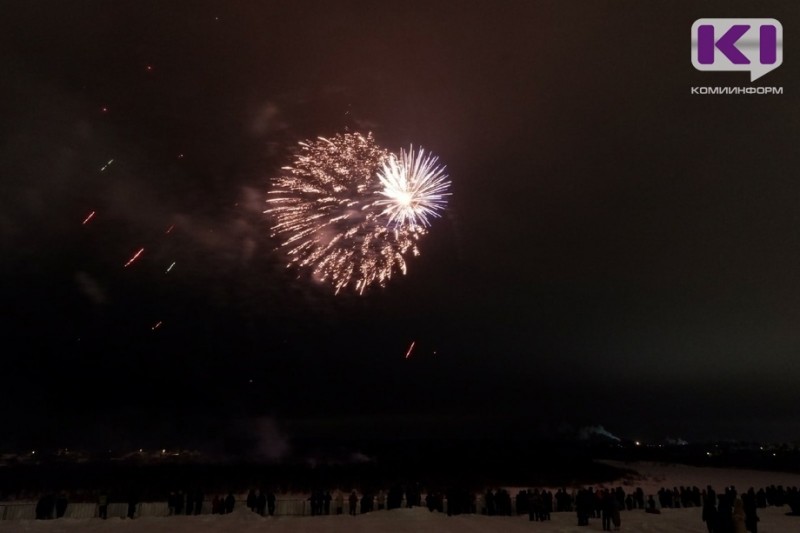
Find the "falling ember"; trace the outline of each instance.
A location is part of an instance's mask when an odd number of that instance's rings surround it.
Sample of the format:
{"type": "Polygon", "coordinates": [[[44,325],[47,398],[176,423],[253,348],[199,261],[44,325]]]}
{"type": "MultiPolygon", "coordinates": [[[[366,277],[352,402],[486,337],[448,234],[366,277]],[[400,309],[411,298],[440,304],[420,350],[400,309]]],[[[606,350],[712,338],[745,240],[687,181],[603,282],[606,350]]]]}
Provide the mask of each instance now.
{"type": "Polygon", "coordinates": [[[168,268],[165,272],[165,274],[170,272],[174,266],[175,266],[176,262],[173,262],[168,268]]]}
{"type": "Polygon", "coordinates": [[[107,163],[100,168],[100,172],[102,172],[106,170],[114,161],[114,159],[110,159],[107,163]]]}
{"type": "Polygon", "coordinates": [[[408,351],[406,352],[405,359],[408,359],[411,355],[415,345],[415,341],[412,341],[411,345],[409,347],[408,351]]]}
{"type": "Polygon", "coordinates": [[[84,220],[81,225],[85,225],[95,216],[96,212],[94,211],[92,211],[84,220]]]}
{"type": "Polygon", "coordinates": [[[134,254],[124,266],[124,267],[128,267],[129,266],[138,259],[141,254],[143,253],[144,249],[145,248],[141,248],[134,254]]]}
{"type": "Polygon", "coordinates": [[[159,321],[151,327],[151,330],[155,331],[157,329],[162,325],[162,321],[159,321]]]}
{"type": "Polygon", "coordinates": [[[174,229],[175,225],[173,223],[165,232],[165,234],[169,234],[174,229]]]}

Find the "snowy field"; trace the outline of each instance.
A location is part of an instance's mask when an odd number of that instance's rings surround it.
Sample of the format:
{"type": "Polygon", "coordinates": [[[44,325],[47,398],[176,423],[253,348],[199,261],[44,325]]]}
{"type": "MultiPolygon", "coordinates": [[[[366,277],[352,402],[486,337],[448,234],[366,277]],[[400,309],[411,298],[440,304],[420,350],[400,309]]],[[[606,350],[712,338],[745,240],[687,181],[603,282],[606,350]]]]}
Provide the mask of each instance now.
{"type": "MultiPolygon", "coordinates": [[[[357,516],[287,517],[261,518],[239,505],[232,514],[170,517],[143,517],[132,520],[115,518],[105,521],[97,519],[64,519],[45,521],[24,520],[0,521],[0,532],[174,533],[281,532],[338,533],[378,532],[439,533],[472,532],[505,533],[536,531],[565,533],[602,530],[600,519],[592,519],[588,527],[578,527],[575,513],[553,513],[551,522],[531,522],[525,517],[492,517],[477,515],[448,516],[422,508],[379,511],[357,516]]],[[[627,492],[640,485],[648,495],[662,487],[697,486],[702,488],[709,484],[719,490],[731,484],[741,491],[753,486],[757,488],[769,485],[800,486],[800,475],[746,470],[701,468],[678,465],[612,463],[635,470],[640,474],[634,479],[622,480],[609,486],[625,485],[627,492]]],[[[634,532],[706,532],[699,507],[682,509],[664,509],[660,515],[648,514],[639,510],[622,512],[622,530],[634,532]]],[[[785,516],[789,507],[775,508],[760,509],[759,533],[788,533],[800,531],[800,517],[785,516]]]]}
{"type": "MultiPolygon", "coordinates": [[[[471,532],[504,533],[539,531],[543,532],[576,533],[602,530],[600,519],[591,519],[589,527],[577,527],[574,513],[553,513],[551,522],[529,522],[526,517],[491,517],[479,515],[462,515],[450,517],[421,508],[374,512],[355,517],[341,516],[262,518],[241,508],[230,515],[208,515],[195,517],[141,518],[130,520],[117,518],[104,521],[97,519],[65,519],[46,521],[0,521],[0,531],[12,532],[163,533],[261,533],[266,532],[285,533],[358,533],[362,532],[391,533],[448,533],[471,532]]],[[[660,515],[647,514],[642,511],[622,512],[622,531],[669,533],[690,532],[705,533],[706,529],[700,518],[700,508],[667,509],[660,515]]],[[[790,533],[800,531],[800,517],[784,516],[788,509],[769,508],[760,512],[759,533],[790,533]]]]}
{"type": "Polygon", "coordinates": [[[607,487],[616,487],[622,485],[627,492],[641,486],[646,495],[655,494],[661,487],[670,488],[684,486],[690,487],[697,486],[702,490],[709,484],[718,491],[728,486],[735,486],[740,493],[752,487],[756,489],[773,485],[786,487],[793,486],[800,487],[800,474],[743,469],[699,467],[675,464],[623,462],[617,461],[601,461],[607,464],[617,467],[636,471],[640,475],[605,485],[607,487]]]}

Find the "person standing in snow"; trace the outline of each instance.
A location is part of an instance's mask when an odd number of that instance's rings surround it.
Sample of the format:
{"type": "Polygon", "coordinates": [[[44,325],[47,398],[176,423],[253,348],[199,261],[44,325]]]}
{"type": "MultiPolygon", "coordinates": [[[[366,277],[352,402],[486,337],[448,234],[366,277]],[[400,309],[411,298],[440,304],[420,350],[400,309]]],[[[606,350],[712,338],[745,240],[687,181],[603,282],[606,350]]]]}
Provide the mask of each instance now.
{"type": "Polygon", "coordinates": [[[653,514],[661,514],[660,510],[657,508],[655,499],[654,499],[653,495],[649,495],[647,500],[645,512],[653,514]]]}
{"type": "Polygon", "coordinates": [[[260,516],[265,516],[267,504],[267,496],[265,491],[261,490],[257,492],[256,510],[260,516]]]}
{"type": "Polygon", "coordinates": [[[204,496],[203,491],[198,488],[194,495],[195,502],[194,507],[194,514],[199,515],[202,513],[202,509],[204,500],[204,496]]]}
{"type": "Polygon", "coordinates": [[[361,514],[365,514],[372,511],[372,496],[368,493],[363,493],[361,501],[361,514]]]}
{"type": "Polygon", "coordinates": [[[726,493],[718,496],[717,528],[714,533],[734,533],[734,526],[732,514],[732,507],[733,501],[728,490],[726,488],[726,493]]]}
{"type": "Polygon", "coordinates": [[[194,495],[192,491],[187,491],[185,495],[186,507],[186,515],[192,515],[194,506],[194,495]]]}
{"type": "Polygon", "coordinates": [[[619,531],[621,526],[621,515],[620,511],[622,506],[618,498],[612,498],[612,522],[614,526],[614,531],[619,531]]]}
{"type": "Polygon", "coordinates": [[[578,526],[589,526],[589,519],[592,512],[594,495],[588,489],[581,489],[576,496],[576,511],[578,522],[578,526]]]}
{"type": "Polygon", "coordinates": [[[605,531],[611,531],[611,526],[613,511],[612,496],[606,491],[598,492],[601,496],[601,502],[600,502],[602,522],[602,529],[605,531]]]}
{"type": "Polygon", "coordinates": [[[745,515],[745,526],[747,530],[752,533],[757,533],[757,526],[759,519],[757,512],[757,496],[752,486],[746,493],[742,495],[743,507],[745,515]]]}
{"type": "Polygon", "coordinates": [[[174,510],[176,515],[182,515],[184,510],[185,498],[183,491],[179,490],[175,496],[175,508],[174,510]]]}
{"type": "Polygon", "coordinates": [[[138,503],[138,497],[135,490],[131,490],[129,494],[128,501],[128,506],[127,517],[131,519],[135,518],[136,510],[138,503]]]}
{"type": "Polygon", "coordinates": [[[745,522],[745,514],[742,499],[737,497],[734,501],[733,514],[732,512],[733,529],[733,533],[746,533],[745,522]]]}
{"type": "Polygon", "coordinates": [[[349,514],[353,516],[355,516],[358,502],[358,498],[356,493],[353,489],[349,497],[349,514]]]}
{"type": "Polygon", "coordinates": [[[257,497],[254,489],[250,489],[246,500],[246,504],[249,509],[253,512],[255,512],[257,507],[257,497]]]}
{"type": "Polygon", "coordinates": [[[343,509],[344,497],[341,490],[337,489],[335,496],[334,503],[337,515],[343,514],[343,509]]]}
{"type": "Polygon", "coordinates": [[[52,519],[55,502],[54,496],[48,493],[41,496],[36,504],[35,515],[37,520],[52,519]]]}
{"type": "Polygon", "coordinates": [[[491,489],[488,489],[485,495],[486,514],[489,516],[494,516],[496,513],[496,509],[495,496],[491,489]]]}
{"type": "Polygon", "coordinates": [[[702,519],[706,524],[709,533],[716,533],[717,530],[718,516],[716,505],[717,496],[715,492],[711,486],[708,486],[703,500],[702,519]]]}
{"type": "Polygon", "coordinates": [[[67,495],[65,491],[60,491],[55,501],[55,506],[56,518],[61,518],[65,515],[68,504],[68,500],[67,495]]]}
{"type": "Polygon", "coordinates": [[[377,495],[377,507],[379,511],[384,510],[386,506],[386,494],[384,490],[380,490],[377,495]]]}
{"type": "Polygon", "coordinates": [[[103,519],[107,519],[108,505],[108,495],[106,491],[101,491],[98,497],[98,514],[99,518],[103,519]]]}

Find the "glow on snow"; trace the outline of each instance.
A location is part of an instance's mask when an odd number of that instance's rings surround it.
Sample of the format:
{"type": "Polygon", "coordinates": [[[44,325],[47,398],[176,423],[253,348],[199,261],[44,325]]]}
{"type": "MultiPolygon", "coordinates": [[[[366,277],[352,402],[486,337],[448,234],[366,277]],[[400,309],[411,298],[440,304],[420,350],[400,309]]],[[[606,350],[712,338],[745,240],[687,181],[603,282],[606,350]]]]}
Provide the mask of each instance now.
{"type": "Polygon", "coordinates": [[[272,234],[281,238],[292,265],[311,269],[315,278],[332,284],[337,292],[348,286],[361,293],[370,285],[385,286],[394,272],[407,273],[406,255],[419,255],[417,242],[425,233],[431,216],[437,216],[444,207],[449,183],[443,167],[437,165],[437,158],[412,149],[397,156],[378,146],[371,134],[346,133],[301,143],[292,165],[283,167],[283,173],[275,179],[267,203],[271,207],[264,212],[273,216],[272,234]]]}

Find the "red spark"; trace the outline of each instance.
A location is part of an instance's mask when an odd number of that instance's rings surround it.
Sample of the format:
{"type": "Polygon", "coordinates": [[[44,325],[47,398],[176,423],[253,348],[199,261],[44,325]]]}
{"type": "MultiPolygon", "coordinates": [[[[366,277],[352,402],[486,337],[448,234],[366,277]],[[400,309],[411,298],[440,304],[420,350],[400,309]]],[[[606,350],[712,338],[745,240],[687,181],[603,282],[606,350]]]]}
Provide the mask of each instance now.
{"type": "Polygon", "coordinates": [[[152,326],[151,330],[155,331],[157,329],[162,325],[162,321],[158,321],[155,325],[152,326]]]}
{"type": "Polygon", "coordinates": [[[85,225],[95,216],[96,212],[94,211],[92,211],[85,219],[82,223],[82,225],[85,225]]]}
{"type": "Polygon", "coordinates": [[[133,262],[137,260],[139,256],[143,253],[144,249],[145,248],[142,248],[138,250],[124,266],[125,267],[126,267],[130,266],[133,262]]]}
{"type": "Polygon", "coordinates": [[[412,341],[412,342],[405,356],[405,359],[407,359],[410,357],[415,345],[415,341],[412,341]]]}
{"type": "Polygon", "coordinates": [[[165,232],[165,234],[169,234],[174,229],[175,225],[173,223],[165,232]]]}

